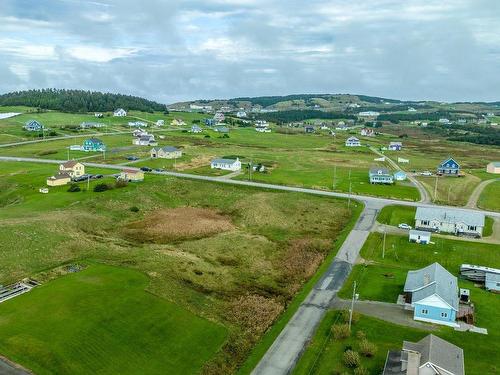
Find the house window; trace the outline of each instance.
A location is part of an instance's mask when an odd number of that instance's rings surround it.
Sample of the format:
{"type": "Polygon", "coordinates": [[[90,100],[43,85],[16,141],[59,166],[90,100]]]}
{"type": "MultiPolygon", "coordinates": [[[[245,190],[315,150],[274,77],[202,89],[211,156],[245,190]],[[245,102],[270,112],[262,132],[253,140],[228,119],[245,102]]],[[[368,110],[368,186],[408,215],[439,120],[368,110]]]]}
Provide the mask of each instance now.
{"type": "Polygon", "coordinates": [[[477,229],[477,227],[475,226],[468,226],[468,230],[476,231],[477,229]]]}
{"type": "Polygon", "coordinates": [[[446,312],[442,312],[441,314],[441,318],[442,317],[446,318],[447,317],[447,313],[446,312]]]}
{"type": "Polygon", "coordinates": [[[421,224],[424,225],[429,225],[430,221],[429,223],[429,220],[421,220],[421,224]]]}
{"type": "Polygon", "coordinates": [[[428,310],[426,309],[422,309],[421,312],[423,315],[427,315],[428,314],[428,310]]]}

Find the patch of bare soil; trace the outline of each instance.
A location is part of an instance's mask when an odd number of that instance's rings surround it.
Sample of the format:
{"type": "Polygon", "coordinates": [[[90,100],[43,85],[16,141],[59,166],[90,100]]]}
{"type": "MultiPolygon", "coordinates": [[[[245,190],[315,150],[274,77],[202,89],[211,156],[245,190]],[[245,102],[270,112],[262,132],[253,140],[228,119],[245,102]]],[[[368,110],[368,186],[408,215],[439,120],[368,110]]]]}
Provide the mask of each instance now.
{"type": "Polygon", "coordinates": [[[143,220],[131,223],[124,230],[127,237],[134,240],[142,242],[165,243],[182,240],[206,237],[222,232],[234,229],[234,226],[229,218],[220,214],[214,210],[204,208],[184,207],[179,208],[158,210],[151,213],[143,220]]]}
{"type": "Polygon", "coordinates": [[[210,163],[214,156],[210,156],[204,155],[202,156],[198,156],[188,161],[176,164],[176,169],[181,171],[184,170],[196,168],[210,165],[210,163]]]}

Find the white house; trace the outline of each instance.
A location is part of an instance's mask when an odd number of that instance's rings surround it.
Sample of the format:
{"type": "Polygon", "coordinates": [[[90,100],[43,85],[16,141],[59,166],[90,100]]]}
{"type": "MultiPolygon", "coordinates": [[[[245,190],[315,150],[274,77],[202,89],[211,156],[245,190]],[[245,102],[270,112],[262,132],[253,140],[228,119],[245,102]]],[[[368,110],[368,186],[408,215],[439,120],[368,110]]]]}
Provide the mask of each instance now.
{"type": "Polygon", "coordinates": [[[122,117],[127,116],[127,113],[123,108],[119,108],[117,109],[113,112],[113,116],[116,117],[122,117]]]}
{"type": "Polygon", "coordinates": [[[146,146],[153,146],[157,145],[157,141],[155,139],[154,135],[146,133],[138,137],[134,138],[132,143],[135,145],[146,146]]]}
{"type": "Polygon", "coordinates": [[[352,136],[347,139],[345,143],[345,146],[350,147],[357,147],[361,146],[360,140],[357,138],[352,136]]]}
{"type": "Polygon", "coordinates": [[[174,126],[183,126],[187,124],[181,119],[174,119],[171,121],[171,125],[174,126]]]}
{"type": "Polygon", "coordinates": [[[413,229],[409,231],[409,241],[421,244],[429,244],[429,243],[431,239],[431,232],[416,230],[413,229]]]}
{"type": "Polygon", "coordinates": [[[375,111],[363,111],[358,113],[358,116],[363,117],[376,117],[380,115],[380,113],[375,111]]]}
{"type": "Polygon", "coordinates": [[[225,120],[225,116],[224,113],[219,111],[220,112],[216,112],[214,116],[214,121],[217,122],[221,122],[225,120]]]}
{"type": "Polygon", "coordinates": [[[200,126],[196,125],[193,125],[191,128],[191,132],[194,133],[199,133],[203,132],[203,130],[200,126]]]}
{"type": "Polygon", "coordinates": [[[217,169],[233,171],[237,171],[241,170],[241,163],[239,159],[239,158],[235,159],[213,159],[211,162],[211,168],[213,169],[217,169]]]}
{"type": "Polygon", "coordinates": [[[236,117],[241,118],[245,118],[247,117],[247,113],[245,111],[241,110],[236,113],[236,117]]]}
{"type": "Polygon", "coordinates": [[[164,124],[164,120],[162,119],[158,119],[156,122],[156,126],[163,126],[164,124]]]}
{"type": "Polygon", "coordinates": [[[182,151],[179,149],[175,147],[170,146],[167,146],[163,147],[153,147],[150,153],[151,154],[151,158],[156,158],[173,159],[180,158],[182,155],[182,151]]]}
{"type": "Polygon", "coordinates": [[[438,232],[452,233],[456,235],[465,235],[477,237],[481,237],[485,222],[485,216],[483,213],[454,209],[426,207],[418,207],[416,211],[415,220],[415,228],[423,230],[438,232]]]}
{"type": "Polygon", "coordinates": [[[77,161],[73,160],[70,160],[66,162],[59,165],[59,174],[67,174],[72,178],[80,177],[80,176],[84,175],[85,171],[85,166],[81,163],[77,161]]]}
{"type": "Polygon", "coordinates": [[[133,127],[145,127],[149,126],[144,122],[140,121],[130,121],[132,122],[128,122],[128,126],[133,127]]]}
{"type": "Polygon", "coordinates": [[[254,129],[258,132],[265,133],[270,133],[271,131],[271,129],[267,127],[257,127],[254,129]]]}
{"type": "Polygon", "coordinates": [[[449,124],[450,122],[450,120],[446,118],[441,118],[437,121],[439,121],[439,123],[445,124],[449,124]]]}

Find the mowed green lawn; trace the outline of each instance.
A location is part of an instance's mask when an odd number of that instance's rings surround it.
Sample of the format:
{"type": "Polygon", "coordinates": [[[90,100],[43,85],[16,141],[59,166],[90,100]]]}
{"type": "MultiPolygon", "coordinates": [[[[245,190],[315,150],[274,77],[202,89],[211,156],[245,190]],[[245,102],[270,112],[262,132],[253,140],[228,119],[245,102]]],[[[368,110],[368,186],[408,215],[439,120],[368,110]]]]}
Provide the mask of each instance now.
{"type": "Polygon", "coordinates": [[[500,181],[496,181],[491,183],[485,187],[479,198],[478,203],[479,207],[487,210],[500,211],[500,181]]]}
{"type": "Polygon", "coordinates": [[[166,373],[198,374],[204,362],[211,358],[226,339],[226,330],[221,326],[203,319],[172,303],[144,291],[148,283],[148,276],[134,270],[91,263],[87,269],[61,277],[34,289],[29,293],[0,304],[0,353],[41,375],[50,374],[158,374],[166,373]]]}

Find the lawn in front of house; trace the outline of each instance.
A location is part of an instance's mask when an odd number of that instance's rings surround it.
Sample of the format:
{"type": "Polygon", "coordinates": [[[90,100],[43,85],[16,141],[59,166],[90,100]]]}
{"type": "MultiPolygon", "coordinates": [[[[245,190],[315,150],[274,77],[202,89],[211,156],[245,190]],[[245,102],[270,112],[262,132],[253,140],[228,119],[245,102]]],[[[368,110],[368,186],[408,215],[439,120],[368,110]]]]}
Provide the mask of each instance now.
{"type": "Polygon", "coordinates": [[[221,347],[227,336],[227,330],[222,326],[199,317],[179,306],[146,292],[148,277],[140,272],[124,268],[91,263],[87,268],[79,272],[60,277],[0,305],[0,353],[39,374],[139,374],[179,373],[188,374],[198,374],[203,365],[221,347]]]}
{"type": "Polygon", "coordinates": [[[471,174],[467,174],[462,177],[447,177],[443,176],[439,177],[434,176],[432,177],[420,176],[416,177],[424,186],[428,191],[434,203],[459,206],[464,206],[468,200],[475,187],[481,182],[480,178],[471,174]],[[436,178],[437,180],[437,190],[436,187],[436,178]]]}
{"type": "Polygon", "coordinates": [[[396,205],[389,205],[382,208],[382,209],[378,215],[377,220],[379,223],[393,226],[397,226],[402,223],[405,223],[413,227],[415,222],[416,207],[396,205]]]}
{"type": "Polygon", "coordinates": [[[480,196],[477,205],[481,208],[486,209],[484,210],[500,211],[500,181],[495,181],[486,186],[480,196]]]}

